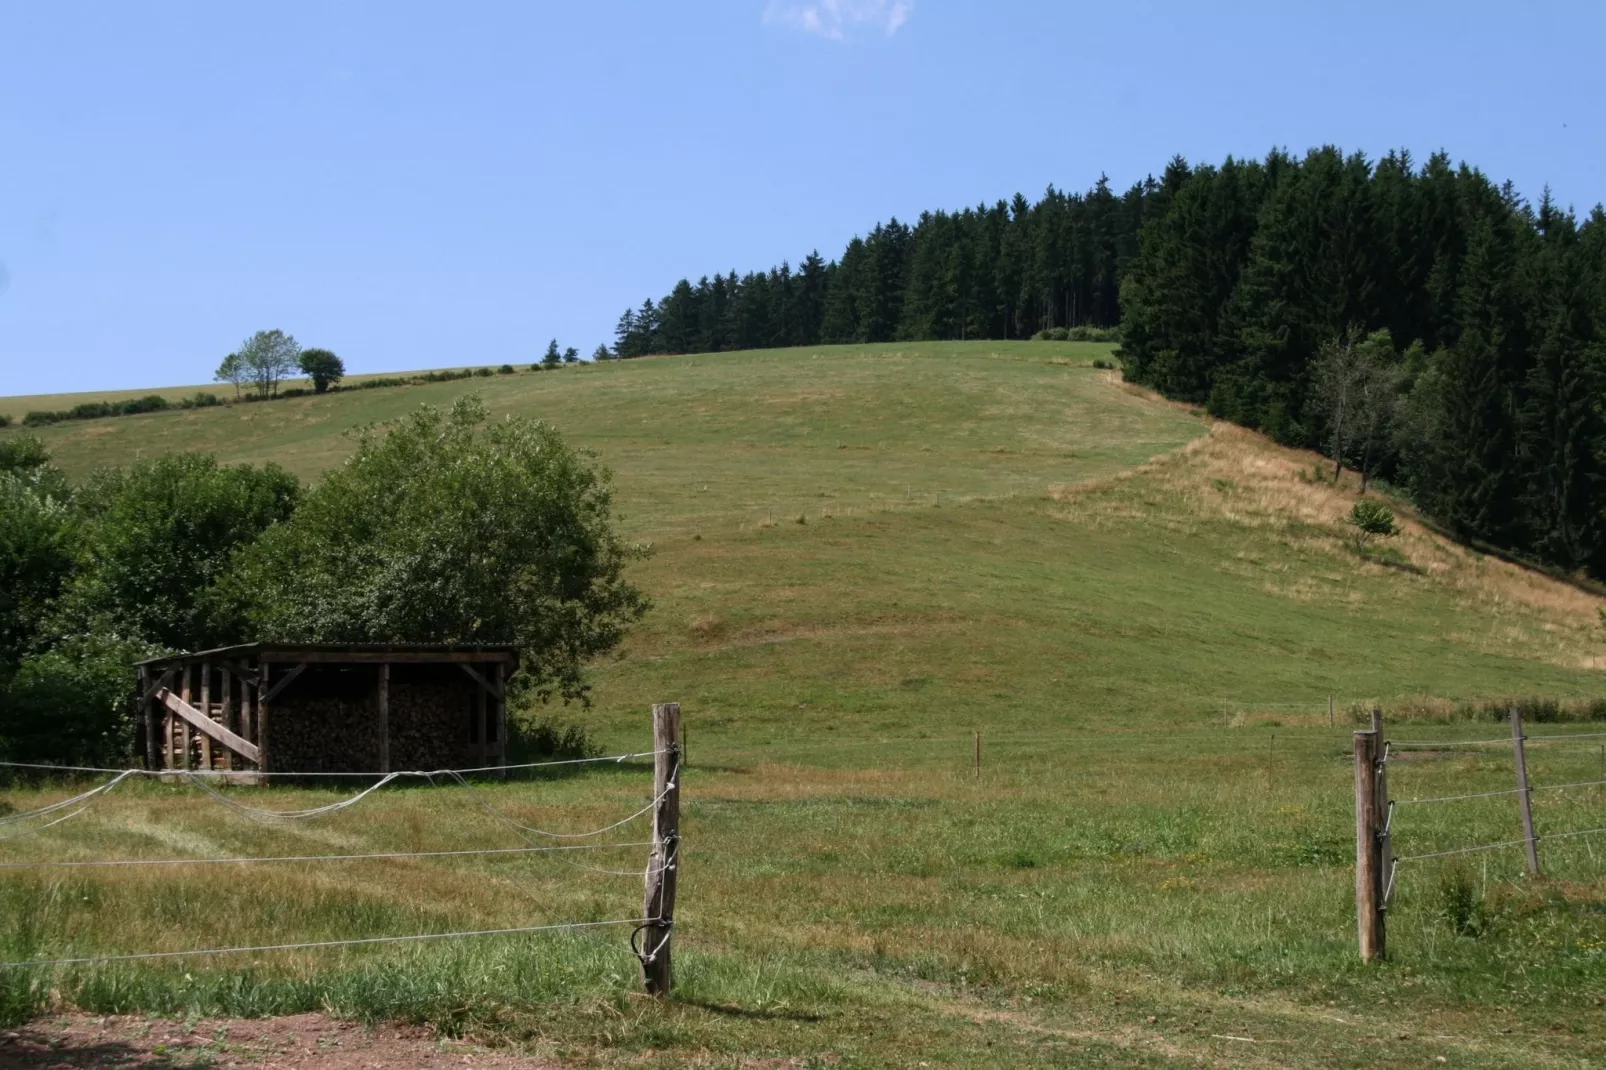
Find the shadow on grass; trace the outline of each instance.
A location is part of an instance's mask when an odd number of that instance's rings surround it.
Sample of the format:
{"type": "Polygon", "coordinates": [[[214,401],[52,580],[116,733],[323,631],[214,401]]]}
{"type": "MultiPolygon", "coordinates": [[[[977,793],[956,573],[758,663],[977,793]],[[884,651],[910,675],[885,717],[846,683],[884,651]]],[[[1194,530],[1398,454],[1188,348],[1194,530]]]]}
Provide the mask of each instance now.
{"type": "Polygon", "coordinates": [[[100,1068],[142,1067],[146,1070],[164,1070],[181,1066],[205,1065],[196,1061],[197,1049],[176,1049],[158,1054],[148,1047],[117,1041],[94,1041],[77,1043],[54,1038],[43,1032],[31,1029],[21,1029],[14,1038],[0,1039],[0,1067],[17,1068],[35,1067],[100,1068]]]}
{"type": "Polygon", "coordinates": [[[759,1021],[790,1021],[812,1023],[824,1021],[824,1016],[816,1013],[778,1009],[766,1010],[745,1008],[730,1004],[707,1000],[678,998],[676,1002],[684,1006],[695,1008],[723,1017],[759,1021]]]}

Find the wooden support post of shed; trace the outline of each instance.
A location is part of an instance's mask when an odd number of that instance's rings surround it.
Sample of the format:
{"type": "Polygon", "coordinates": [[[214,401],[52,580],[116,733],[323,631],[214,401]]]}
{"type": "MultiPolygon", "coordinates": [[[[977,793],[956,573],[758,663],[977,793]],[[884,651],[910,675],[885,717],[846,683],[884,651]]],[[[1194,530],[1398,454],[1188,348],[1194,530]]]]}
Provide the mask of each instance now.
{"type": "MultiPolygon", "coordinates": [[[[178,768],[189,770],[191,766],[192,732],[187,722],[179,721],[179,731],[182,747],[178,768]]],[[[179,670],[181,679],[180,696],[187,704],[192,699],[191,683],[191,667],[186,664],[179,670]]]]}
{"type": "Polygon", "coordinates": [[[241,736],[246,739],[261,746],[256,725],[255,707],[257,692],[250,684],[248,678],[240,675],[241,736]]]}
{"type": "Polygon", "coordinates": [[[1360,955],[1364,962],[1380,962],[1385,956],[1385,928],[1383,908],[1384,876],[1381,861],[1381,816],[1377,793],[1377,768],[1380,752],[1378,732],[1357,730],[1354,734],[1354,761],[1356,824],[1356,902],[1360,955]]]}
{"type": "Polygon", "coordinates": [[[1513,739],[1515,768],[1524,841],[1527,870],[1531,877],[1540,877],[1541,873],[1537,849],[1537,838],[1533,819],[1531,789],[1526,768],[1525,741],[1520,711],[1514,704],[1510,709],[1509,716],[1513,739]]]}
{"type": "Polygon", "coordinates": [[[497,749],[497,763],[500,777],[505,778],[508,761],[508,733],[507,706],[503,676],[505,668],[500,661],[491,666],[491,680],[494,692],[493,701],[495,705],[495,726],[497,749]]]}
{"type": "Polygon", "coordinates": [[[156,708],[152,699],[149,686],[150,670],[145,666],[141,665],[138,670],[140,702],[140,720],[144,733],[145,766],[149,770],[159,769],[160,757],[156,708]]]}
{"type": "MultiPolygon", "coordinates": [[[[199,710],[205,716],[211,719],[210,691],[211,677],[211,666],[209,662],[202,662],[199,668],[200,675],[199,696],[199,710]]],[[[201,751],[201,768],[210,772],[213,768],[212,740],[208,734],[201,733],[200,741],[201,751]]]]}
{"type": "Polygon", "coordinates": [[[651,995],[668,996],[672,984],[672,935],[679,862],[681,853],[678,829],[681,764],[681,719],[679,703],[666,703],[653,706],[655,766],[652,846],[648,862],[640,950],[646,990],[651,995]]]}
{"type": "MultiPolygon", "coordinates": [[[[233,699],[232,674],[227,662],[219,665],[219,674],[221,694],[220,698],[221,706],[220,718],[223,726],[238,736],[239,728],[236,707],[233,699]]],[[[225,768],[232,771],[237,767],[234,752],[225,747],[224,756],[225,768]]]]}
{"type": "Polygon", "coordinates": [[[378,665],[377,698],[377,712],[379,743],[379,767],[381,773],[387,774],[391,771],[390,762],[389,692],[390,672],[389,662],[378,665]]]}
{"type": "Polygon", "coordinates": [[[263,784],[269,783],[267,774],[271,767],[271,759],[269,747],[269,702],[268,697],[270,685],[271,664],[264,660],[260,663],[255,703],[256,739],[259,755],[258,768],[265,775],[260,779],[263,784]]]}
{"type": "Polygon", "coordinates": [[[488,716],[488,701],[487,688],[477,686],[474,690],[475,700],[475,736],[477,743],[475,766],[482,767],[488,765],[488,742],[487,738],[488,716]]]}

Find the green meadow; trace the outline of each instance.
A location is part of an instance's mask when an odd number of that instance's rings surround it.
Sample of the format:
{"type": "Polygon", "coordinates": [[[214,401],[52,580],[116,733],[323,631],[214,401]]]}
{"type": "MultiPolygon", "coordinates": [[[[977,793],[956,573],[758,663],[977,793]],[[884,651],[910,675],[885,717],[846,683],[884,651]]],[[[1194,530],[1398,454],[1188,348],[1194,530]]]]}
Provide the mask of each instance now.
{"type": "MultiPolygon", "coordinates": [[[[1390,961],[1366,968],[1355,957],[1351,730],[1379,703],[1397,740],[1478,740],[1506,733],[1487,713],[1509,699],[1558,701],[1529,756],[1541,835],[1606,827],[1606,724],[1583,722],[1606,667],[1606,621],[1596,596],[1448,543],[1411,521],[1386,548],[1357,548],[1343,523],[1356,491],[1305,455],[1124,386],[1101,344],[985,342],[831,347],[667,358],[55,425],[38,434],[70,474],[175,449],[283,465],[309,481],[343,460],[349,429],[478,390],[492,411],[547,418],[611,470],[624,530],[653,549],[634,574],[655,605],[617,653],[592,668],[592,703],[544,711],[585,727],[609,752],[643,748],[652,701],[680,700],[688,737],[675,1000],[642,998],[626,930],[24,970],[0,974],[0,1012],[15,1023],[59,1001],[98,1011],[259,1015],[325,1008],[356,1017],[409,1019],[585,1065],[827,1066],[1346,1065],[1589,1066],[1606,1058],[1606,835],[1543,841],[1544,881],[1524,878],[1520,849],[1404,862],[1389,917],[1390,961]]],[[[584,870],[548,855],[215,866],[0,870],[0,959],[64,957],[631,918],[640,908],[640,879],[584,870]]],[[[259,856],[520,846],[462,787],[404,787],[317,822],[251,821],[180,785],[120,787],[76,820],[0,843],[0,861],[259,856]]],[[[1510,788],[1509,748],[1448,748],[1390,766],[1398,856],[1519,837],[1510,795],[1445,804],[1403,801],[1510,788]]],[[[596,828],[644,803],[651,773],[632,765],[478,787],[498,810],[549,829],[596,828]]],[[[0,800],[17,812],[63,798],[88,784],[12,784],[0,800]]],[[[236,796],[276,810],[331,801],[333,791],[237,789],[236,796]]],[[[619,846],[597,868],[640,869],[645,849],[619,846]]]]}

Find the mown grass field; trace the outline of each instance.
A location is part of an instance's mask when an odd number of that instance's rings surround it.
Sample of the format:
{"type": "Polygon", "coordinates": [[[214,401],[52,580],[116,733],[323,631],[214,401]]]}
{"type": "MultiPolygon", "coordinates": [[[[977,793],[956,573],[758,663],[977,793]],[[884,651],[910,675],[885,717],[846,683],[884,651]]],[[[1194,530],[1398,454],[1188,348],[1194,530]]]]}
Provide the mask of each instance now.
{"type": "MultiPolygon", "coordinates": [[[[687,357],[56,426],[41,435],[70,471],[172,448],[210,449],[226,460],[276,460],[309,480],[344,456],[343,429],[480,389],[493,410],[547,417],[612,467],[627,530],[655,547],[636,575],[656,606],[616,657],[595,668],[594,706],[553,713],[585,723],[610,750],[641,746],[652,700],[683,702],[688,734],[678,1000],[662,1007],[635,996],[635,966],[617,932],[66,970],[28,981],[93,1008],[266,1014],[328,1005],[345,1014],[416,1017],[585,1063],[647,1065],[1150,1065],[1185,1059],[1228,1065],[1590,1065],[1606,1055],[1606,836],[1545,843],[1546,882],[1525,881],[1517,850],[1402,866],[1386,966],[1365,969],[1354,959],[1350,713],[1381,701],[1399,738],[1486,738],[1500,725],[1447,723],[1456,703],[1513,696],[1596,697],[1606,648],[1597,598],[1449,545],[1411,524],[1387,556],[1357,554],[1340,524],[1354,493],[1314,479],[1315,460],[1145,396],[1090,365],[1104,346],[981,343],[860,347],[687,357]],[[983,771],[972,772],[972,731],[984,734],[983,771]],[[1326,727],[1327,695],[1337,695],[1340,725],[1326,727]]],[[[0,872],[4,957],[177,948],[627,917],[640,910],[639,884],[550,861],[471,858],[169,871],[147,869],[0,872]]],[[[307,828],[255,825],[178,787],[145,785],[36,837],[0,843],[0,859],[300,853],[518,845],[453,789],[399,791],[307,828]]],[[[534,823],[576,828],[644,802],[646,772],[610,771],[485,788],[498,805],[534,823]]],[[[1516,806],[1509,797],[1399,808],[1396,854],[1517,838],[1516,806]]],[[[1401,800],[1510,787],[1509,751],[1493,748],[1398,764],[1389,776],[1401,800]]],[[[1529,762],[1540,786],[1606,779],[1604,740],[1535,746],[1529,762]]],[[[1597,786],[1537,795],[1540,833],[1606,826],[1606,794],[1597,786]]],[[[6,792],[16,809],[68,793],[60,786],[6,792]]],[[[25,983],[11,982],[14,1015],[35,1005],[25,983]]],[[[328,793],[270,792],[274,808],[328,793]]],[[[1531,731],[1588,735],[1590,726],[1558,724],[1531,731]]]]}

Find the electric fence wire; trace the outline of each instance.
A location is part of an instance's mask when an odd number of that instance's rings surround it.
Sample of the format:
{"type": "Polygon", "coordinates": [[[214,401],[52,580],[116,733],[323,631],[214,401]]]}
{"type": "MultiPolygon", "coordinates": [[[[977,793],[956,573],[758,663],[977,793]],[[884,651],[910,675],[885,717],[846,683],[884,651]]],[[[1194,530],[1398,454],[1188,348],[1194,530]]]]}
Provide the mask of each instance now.
{"type": "Polygon", "coordinates": [[[636,926],[661,924],[657,919],[631,919],[564,923],[496,929],[359,938],[284,944],[185,950],[0,962],[0,968],[27,968],[68,965],[79,965],[230,954],[259,953],[450,939],[489,936],[526,934],[562,930],[574,930],[621,926],[636,926]]]}
{"type": "MultiPolygon", "coordinates": [[[[92,802],[132,777],[172,777],[181,779],[198,788],[216,802],[255,820],[275,821],[280,820],[299,821],[328,815],[351,807],[384,786],[404,777],[420,777],[434,783],[436,777],[449,776],[467,789],[481,806],[511,827],[555,838],[591,838],[613,830],[642,816],[660,800],[655,799],[643,809],[616,823],[583,833],[556,833],[524,826],[495,810],[472,788],[463,773],[480,772],[499,767],[486,767],[481,769],[420,771],[400,771],[382,775],[378,782],[343,800],[317,807],[280,811],[246,805],[216,789],[194,770],[119,770],[111,781],[72,797],[32,810],[0,817],[0,831],[77,806],[77,810],[63,818],[38,827],[0,837],[0,841],[34,834],[84,812],[92,802]]],[[[574,760],[556,763],[533,763],[525,768],[543,764],[577,764],[581,761],[618,761],[660,753],[655,751],[598,759],[574,760]]],[[[275,775],[290,777],[298,774],[284,773],[275,775]]]]}
{"type": "MultiPolygon", "coordinates": [[[[1449,856],[1481,852],[1523,845],[1530,841],[1526,838],[1407,856],[1396,856],[1397,862],[1409,862],[1449,856]]],[[[1533,839],[1536,843],[1545,841],[1595,835],[1606,833],[1606,827],[1601,828],[1537,835],[1533,839]]]]}
{"type": "Polygon", "coordinates": [[[1406,805],[1452,802],[1521,794],[1521,789],[1508,789],[1504,790],[1438,797],[1389,800],[1391,804],[1406,805]]]}
{"type": "MultiPolygon", "coordinates": [[[[637,841],[594,844],[529,846],[506,848],[490,848],[344,854],[136,859],[54,860],[12,862],[0,862],[0,870],[201,865],[222,865],[264,863],[309,863],[316,862],[483,856],[504,856],[648,847],[653,845],[652,841],[637,841]]],[[[638,875],[642,870],[620,871],[621,875],[638,875]]]]}
{"type": "MultiPolygon", "coordinates": [[[[58,765],[54,764],[0,761],[0,768],[28,769],[52,772],[81,772],[111,774],[130,773],[154,778],[192,776],[238,777],[243,774],[253,774],[261,771],[222,770],[138,769],[58,765]]],[[[459,768],[433,771],[439,773],[451,771],[462,773],[497,772],[509,772],[530,769],[613,762],[621,764],[630,760],[657,756],[661,751],[654,750],[603,756],[505,765],[459,768]]],[[[275,771],[269,771],[268,775],[286,778],[331,777],[369,777],[386,775],[374,772],[350,771],[275,771]]]]}

